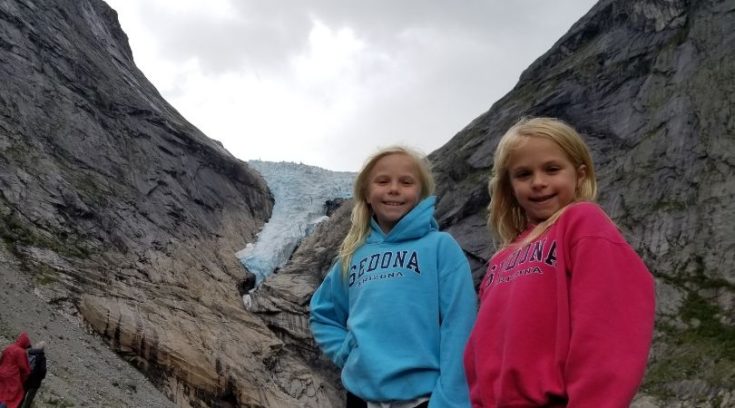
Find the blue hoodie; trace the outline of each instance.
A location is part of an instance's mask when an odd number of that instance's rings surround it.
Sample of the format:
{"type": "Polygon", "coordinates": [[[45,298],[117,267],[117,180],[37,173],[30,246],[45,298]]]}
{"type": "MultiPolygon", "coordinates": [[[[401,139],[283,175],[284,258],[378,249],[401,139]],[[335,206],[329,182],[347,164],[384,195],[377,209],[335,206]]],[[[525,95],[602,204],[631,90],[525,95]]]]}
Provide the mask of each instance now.
{"type": "Polygon", "coordinates": [[[400,220],[386,236],[373,219],[366,243],[353,253],[349,274],[343,275],[340,261],[336,263],[312,297],[310,323],[315,340],[328,357],[342,369],[341,379],[345,388],[362,399],[375,402],[406,401],[431,394],[429,408],[469,407],[468,389],[462,364],[462,355],[476,316],[476,296],[467,259],[458,244],[448,233],[440,232],[433,217],[435,198],[430,197],[423,200],[400,220]]]}

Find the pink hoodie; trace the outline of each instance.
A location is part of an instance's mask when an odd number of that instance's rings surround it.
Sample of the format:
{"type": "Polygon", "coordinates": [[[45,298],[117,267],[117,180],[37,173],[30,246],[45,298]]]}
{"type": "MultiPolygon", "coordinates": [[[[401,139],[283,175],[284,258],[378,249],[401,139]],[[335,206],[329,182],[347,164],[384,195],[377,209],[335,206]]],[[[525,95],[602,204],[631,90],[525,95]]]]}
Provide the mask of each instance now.
{"type": "MultiPolygon", "coordinates": [[[[584,407],[611,408],[628,407],[642,380],[652,339],[655,303],[654,280],[646,267],[601,208],[592,203],[578,203],[569,206],[552,227],[537,239],[525,245],[511,245],[501,250],[492,258],[480,288],[480,306],[477,319],[464,354],[464,362],[473,407],[584,407]]],[[[515,242],[521,242],[530,231],[525,231],[515,242]]]]}

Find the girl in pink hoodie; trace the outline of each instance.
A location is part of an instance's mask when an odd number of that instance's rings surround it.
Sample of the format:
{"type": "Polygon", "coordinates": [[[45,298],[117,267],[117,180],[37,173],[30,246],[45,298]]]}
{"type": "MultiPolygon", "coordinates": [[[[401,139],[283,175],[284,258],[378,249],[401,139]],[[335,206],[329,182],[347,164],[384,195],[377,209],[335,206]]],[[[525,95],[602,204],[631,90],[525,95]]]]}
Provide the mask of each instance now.
{"type": "Polygon", "coordinates": [[[500,238],[500,248],[491,259],[480,287],[480,305],[477,319],[464,354],[464,363],[473,407],[570,407],[620,408],[629,406],[642,380],[652,339],[654,316],[654,281],[647,268],[602,209],[594,202],[597,185],[590,152],[576,131],[561,121],[549,117],[521,120],[503,136],[495,152],[493,174],[490,184],[489,224],[500,238]]]}

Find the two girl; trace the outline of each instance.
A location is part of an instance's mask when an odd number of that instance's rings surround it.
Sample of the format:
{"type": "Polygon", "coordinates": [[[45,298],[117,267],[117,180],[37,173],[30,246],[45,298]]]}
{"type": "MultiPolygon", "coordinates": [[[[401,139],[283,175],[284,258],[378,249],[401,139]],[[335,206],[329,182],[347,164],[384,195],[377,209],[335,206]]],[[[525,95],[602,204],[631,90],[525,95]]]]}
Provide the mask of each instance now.
{"type": "Polygon", "coordinates": [[[654,308],[654,283],[651,274],[602,209],[592,202],[596,196],[597,184],[590,152],[578,133],[564,122],[549,117],[521,120],[503,136],[495,153],[488,223],[500,238],[501,248],[491,259],[479,290],[480,308],[468,341],[466,336],[475,318],[475,299],[468,266],[461,249],[449,235],[438,232],[433,217],[433,181],[424,161],[404,149],[385,150],[369,160],[356,180],[351,230],[342,245],[338,261],[310,302],[313,336],[324,351],[342,370],[342,381],[348,392],[348,407],[483,407],[628,407],[644,375],[653,332],[654,308]],[[467,384],[461,372],[462,352],[467,384]]]}
{"type": "Polygon", "coordinates": [[[462,354],[476,315],[476,298],[468,262],[461,248],[449,234],[440,232],[433,216],[435,200],[433,196],[434,184],[428,165],[424,158],[405,148],[396,147],[382,150],[368,160],[355,181],[351,228],[341,246],[337,262],[312,297],[310,323],[315,340],[328,357],[341,369],[342,382],[348,392],[347,407],[434,408],[469,406],[468,391],[462,365],[462,354]]]}

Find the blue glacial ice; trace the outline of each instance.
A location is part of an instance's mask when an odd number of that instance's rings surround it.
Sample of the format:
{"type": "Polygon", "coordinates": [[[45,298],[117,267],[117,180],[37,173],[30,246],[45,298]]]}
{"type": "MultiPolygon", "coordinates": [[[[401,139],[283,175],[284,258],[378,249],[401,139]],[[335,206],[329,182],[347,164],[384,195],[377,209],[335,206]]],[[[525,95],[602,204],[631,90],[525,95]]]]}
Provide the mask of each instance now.
{"type": "Polygon", "coordinates": [[[256,276],[256,286],[277,269],[283,266],[302,239],[312,232],[318,223],[326,219],[325,210],[325,201],[337,198],[349,198],[352,194],[352,185],[356,174],[349,172],[337,172],[297,163],[283,162],[249,161],[248,165],[258,171],[264,178],[274,197],[275,202],[271,218],[264,226],[253,243],[248,243],[246,247],[236,253],[237,258],[246,268],[256,276]]]}

